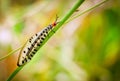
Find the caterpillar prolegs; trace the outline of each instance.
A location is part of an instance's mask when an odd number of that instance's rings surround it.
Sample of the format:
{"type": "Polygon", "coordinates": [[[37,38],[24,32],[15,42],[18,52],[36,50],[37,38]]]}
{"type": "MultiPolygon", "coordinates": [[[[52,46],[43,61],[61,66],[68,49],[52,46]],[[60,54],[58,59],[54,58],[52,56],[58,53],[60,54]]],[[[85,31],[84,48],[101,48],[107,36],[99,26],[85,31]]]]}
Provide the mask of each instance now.
{"type": "Polygon", "coordinates": [[[24,65],[32,59],[32,58],[36,53],[40,47],[44,40],[48,34],[53,28],[53,27],[57,25],[58,24],[57,20],[58,18],[57,16],[55,22],[53,22],[53,23],[49,25],[45,28],[31,37],[26,43],[21,50],[19,55],[17,65],[20,66],[24,65]]]}

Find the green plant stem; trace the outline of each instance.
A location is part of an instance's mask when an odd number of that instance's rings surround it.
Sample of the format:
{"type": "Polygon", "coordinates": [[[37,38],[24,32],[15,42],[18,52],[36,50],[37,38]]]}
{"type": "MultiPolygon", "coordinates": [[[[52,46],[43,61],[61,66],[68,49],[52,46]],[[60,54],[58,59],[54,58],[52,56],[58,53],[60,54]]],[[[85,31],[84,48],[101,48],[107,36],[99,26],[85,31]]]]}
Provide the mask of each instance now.
{"type": "Polygon", "coordinates": [[[1,57],[0,60],[1,61],[13,54],[17,51],[23,47],[20,47],[16,49],[9,53],[5,56],[1,57]]]}
{"type": "Polygon", "coordinates": [[[99,6],[109,0],[104,0],[100,2],[91,7],[77,15],[69,19],[65,24],[69,22],[78,17],[90,11],[99,6]]]}
{"type": "MultiPolygon", "coordinates": [[[[77,2],[73,7],[64,17],[61,21],[53,30],[55,33],[65,22],[76,10],[82,3],[84,0],[78,0],[77,2]]],[[[7,80],[7,81],[11,81],[15,76],[24,66],[20,66],[22,67],[18,67],[10,76],[7,80]]],[[[49,33],[49,37],[48,35],[45,40],[43,42],[41,46],[42,47],[54,33],[52,31],[49,33]]]]}
{"type": "Polygon", "coordinates": [[[16,74],[24,67],[22,66],[20,67],[18,67],[11,75],[10,77],[9,75],[9,79],[8,77],[7,81],[11,81],[16,74]]]}
{"type": "Polygon", "coordinates": [[[63,19],[61,19],[61,20],[57,26],[53,29],[54,30],[50,32],[48,36],[44,41],[42,44],[43,45],[47,42],[50,37],[62,26],[67,20],[77,9],[84,1],[85,0],[78,0],[71,10],[65,15],[63,19]],[[53,31],[54,31],[54,32],[53,33],[53,31]]]}

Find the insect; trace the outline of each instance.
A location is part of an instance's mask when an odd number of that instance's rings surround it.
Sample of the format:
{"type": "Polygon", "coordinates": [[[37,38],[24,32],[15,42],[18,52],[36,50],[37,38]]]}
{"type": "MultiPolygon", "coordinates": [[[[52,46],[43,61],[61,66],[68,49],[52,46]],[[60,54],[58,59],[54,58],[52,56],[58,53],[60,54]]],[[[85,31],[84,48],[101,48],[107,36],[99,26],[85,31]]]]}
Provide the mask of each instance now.
{"type": "Polygon", "coordinates": [[[31,37],[25,44],[21,50],[18,58],[17,66],[22,66],[29,62],[36,53],[40,47],[46,37],[51,30],[52,32],[53,27],[54,27],[58,24],[57,20],[58,18],[56,15],[56,19],[53,23],[49,25],[45,28],[31,37]]]}

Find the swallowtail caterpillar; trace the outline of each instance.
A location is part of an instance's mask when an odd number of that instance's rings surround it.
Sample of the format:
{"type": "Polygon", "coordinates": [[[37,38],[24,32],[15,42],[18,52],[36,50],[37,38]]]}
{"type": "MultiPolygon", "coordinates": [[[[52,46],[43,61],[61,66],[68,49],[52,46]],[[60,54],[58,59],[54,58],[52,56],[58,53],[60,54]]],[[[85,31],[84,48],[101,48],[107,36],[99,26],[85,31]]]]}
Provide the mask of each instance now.
{"type": "Polygon", "coordinates": [[[45,28],[31,37],[25,44],[21,50],[18,58],[17,66],[22,66],[29,62],[36,53],[40,47],[44,40],[48,34],[53,28],[54,27],[58,24],[57,20],[58,18],[56,15],[56,20],[51,24],[49,25],[45,28]]]}

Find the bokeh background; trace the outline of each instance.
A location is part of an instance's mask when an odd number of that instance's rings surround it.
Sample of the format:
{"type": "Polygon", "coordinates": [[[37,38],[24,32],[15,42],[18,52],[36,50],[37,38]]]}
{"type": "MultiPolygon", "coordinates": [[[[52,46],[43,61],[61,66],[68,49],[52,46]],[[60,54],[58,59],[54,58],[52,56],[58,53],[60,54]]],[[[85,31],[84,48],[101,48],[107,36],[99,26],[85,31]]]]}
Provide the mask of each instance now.
{"type": "MultiPolygon", "coordinates": [[[[37,53],[30,63],[29,63],[16,75],[12,81],[120,81],[120,9],[120,0],[109,0],[105,3],[91,11],[63,25],[50,39],[37,53]]],[[[72,7],[77,0],[0,0],[0,58],[6,55],[10,52],[18,48],[22,45],[33,35],[38,32],[51,23],[55,20],[56,14],[59,16],[59,21],[72,7]]],[[[17,67],[16,65],[19,53],[19,50],[12,55],[5,59],[0,62],[0,81],[5,81],[9,76],[17,67]]],[[[103,0],[86,0],[81,6],[71,17],[73,17],[78,14],[94,5],[98,3],[103,0]]]]}

